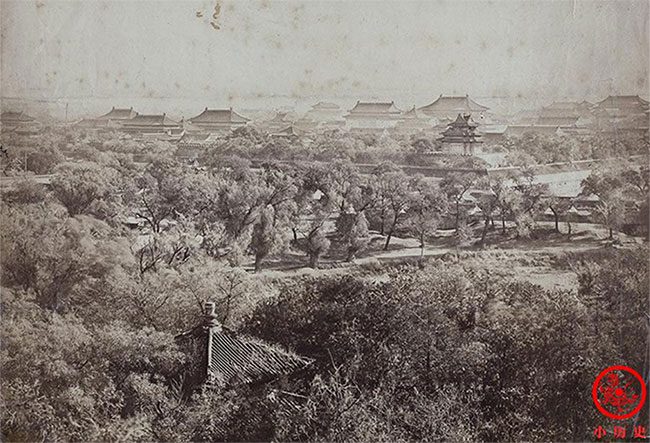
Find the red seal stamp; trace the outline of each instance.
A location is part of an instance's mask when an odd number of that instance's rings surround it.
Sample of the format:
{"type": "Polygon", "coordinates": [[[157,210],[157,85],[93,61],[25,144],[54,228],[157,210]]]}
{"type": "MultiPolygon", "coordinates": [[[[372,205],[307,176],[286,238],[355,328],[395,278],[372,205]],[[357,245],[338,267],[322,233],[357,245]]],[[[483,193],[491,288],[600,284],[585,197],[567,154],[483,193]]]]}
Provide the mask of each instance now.
{"type": "Polygon", "coordinates": [[[640,375],[634,370],[626,366],[619,365],[610,367],[601,372],[595,379],[592,390],[592,395],[594,403],[598,410],[607,417],[618,420],[626,419],[635,415],[640,411],[644,404],[646,399],[646,386],[644,381],[640,375]]]}

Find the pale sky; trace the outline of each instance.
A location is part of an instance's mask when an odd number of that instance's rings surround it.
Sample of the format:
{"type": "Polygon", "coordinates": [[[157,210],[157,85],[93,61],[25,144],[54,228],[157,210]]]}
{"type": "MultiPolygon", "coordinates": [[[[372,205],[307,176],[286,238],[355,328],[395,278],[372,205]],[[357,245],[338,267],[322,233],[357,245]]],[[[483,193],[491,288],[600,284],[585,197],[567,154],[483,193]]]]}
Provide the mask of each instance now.
{"type": "Polygon", "coordinates": [[[637,94],[648,97],[649,31],[649,1],[584,1],[512,0],[399,2],[377,1],[183,1],[0,1],[2,21],[2,96],[5,103],[17,98],[73,104],[72,113],[94,112],[112,103],[119,106],[135,105],[146,112],[170,110],[187,116],[206,107],[267,107],[337,98],[342,105],[361,99],[394,100],[403,107],[425,105],[441,94],[468,94],[489,103],[544,103],[556,98],[600,100],[611,94],[637,94]],[[210,24],[216,3],[221,6],[216,29],[210,24]]]}

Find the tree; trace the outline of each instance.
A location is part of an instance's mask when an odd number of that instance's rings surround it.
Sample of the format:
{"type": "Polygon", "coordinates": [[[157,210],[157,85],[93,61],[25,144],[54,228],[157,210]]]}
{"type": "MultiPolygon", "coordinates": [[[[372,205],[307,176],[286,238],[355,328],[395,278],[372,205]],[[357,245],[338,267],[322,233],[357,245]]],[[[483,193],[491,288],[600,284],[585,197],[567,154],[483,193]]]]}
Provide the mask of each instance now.
{"type": "Polygon", "coordinates": [[[404,222],[404,227],[420,241],[421,256],[424,255],[425,240],[427,236],[434,235],[443,216],[447,210],[447,201],[445,195],[437,189],[423,182],[422,185],[417,191],[410,194],[404,222]]]}
{"type": "Polygon", "coordinates": [[[264,259],[269,255],[281,251],[287,243],[284,233],[279,227],[280,223],[275,209],[272,205],[268,205],[262,209],[258,220],[253,227],[250,248],[253,252],[255,258],[254,265],[255,272],[260,272],[264,259]]]}
{"type": "Polygon", "coordinates": [[[358,254],[366,248],[370,240],[367,220],[363,212],[357,212],[349,213],[345,212],[340,214],[336,221],[336,231],[339,237],[346,248],[346,261],[350,262],[354,260],[358,254]]]}
{"type": "Polygon", "coordinates": [[[599,170],[595,169],[582,183],[582,195],[589,195],[593,194],[597,196],[599,200],[595,209],[595,212],[600,222],[608,228],[609,236],[609,240],[613,239],[613,232],[619,228],[622,223],[625,211],[624,197],[622,193],[623,183],[617,170],[599,170]]]}
{"type": "Polygon", "coordinates": [[[440,183],[440,188],[447,196],[450,202],[453,203],[455,214],[455,229],[458,230],[461,214],[461,204],[467,192],[475,186],[479,178],[475,173],[449,173],[440,183]]]}
{"type": "Polygon", "coordinates": [[[137,181],[138,190],[134,203],[138,205],[135,214],[146,222],[153,233],[160,233],[164,225],[162,221],[173,219],[179,214],[189,211],[192,194],[185,184],[185,170],[179,163],[172,159],[162,158],[151,163],[137,181]]]}
{"type": "Polygon", "coordinates": [[[2,192],[2,201],[11,205],[21,205],[39,203],[45,200],[47,193],[44,185],[37,182],[30,175],[24,175],[17,180],[13,186],[13,187],[2,192]]]}
{"type": "Polygon", "coordinates": [[[556,232],[560,233],[559,226],[559,222],[562,218],[567,224],[568,230],[568,238],[571,234],[571,230],[570,217],[568,212],[573,204],[572,200],[570,199],[553,197],[548,199],[548,205],[553,215],[554,219],[554,228],[556,232]]]}
{"type": "Polygon", "coordinates": [[[37,302],[42,307],[56,311],[65,311],[74,307],[75,289],[84,284],[105,278],[118,268],[133,266],[133,261],[126,242],[118,237],[105,223],[87,216],[68,218],[63,208],[55,205],[38,204],[6,210],[3,215],[2,244],[3,270],[3,280],[6,284],[33,291],[37,302]]]}
{"type": "Polygon", "coordinates": [[[82,214],[92,214],[100,218],[109,219],[115,217],[119,200],[121,177],[117,171],[109,167],[103,167],[93,162],[83,162],[79,163],[62,163],[55,168],[55,175],[51,183],[51,187],[55,196],[67,209],[70,216],[82,214]]]}
{"type": "Polygon", "coordinates": [[[391,239],[399,223],[404,216],[409,197],[409,181],[408,177],[402,170],[397,168],[394,165],[389,164],[380,166],[377,170],[373,172],[376,181],[375,185],[379,196],[376,206],[381,214],[382,233],[385,228],[386,240],[384,246],[384,250],[388,250],[391,239]]]}
{"type": "Polygon", "coordinates": [[[20,171],[26,172],[28,171],[38,175],[50,174],[57,165],[65,160],[60,148],[62,143],[61,139],[48,133],[45,133],[30,141],[28,145],[17,144],[13,144],[6,145],[7,158],[5,158],[4,170],[5,174],[11,171],[14,173],[20,171]]]}
{"type": "Polygon", "coordinates": [[[166,387],[183,362],[185,356],[177,349],[172,335],[147,328],[133,328],[126,324],[117,322],[106,325],[84,324],[83,320],[73,315],[61,315],[44,311],[19,291],[8,291],[3,288],[2,306],[3,316],[2,330],[3,350],[0,354],[0,366],[3,376],[3,392],[2,439],[35,441],[50,440],[65,440],[86,441],[136,439],[151,440],[155,414],[151,414],[159,405],[173,399],[173,393],[166,387]]]}

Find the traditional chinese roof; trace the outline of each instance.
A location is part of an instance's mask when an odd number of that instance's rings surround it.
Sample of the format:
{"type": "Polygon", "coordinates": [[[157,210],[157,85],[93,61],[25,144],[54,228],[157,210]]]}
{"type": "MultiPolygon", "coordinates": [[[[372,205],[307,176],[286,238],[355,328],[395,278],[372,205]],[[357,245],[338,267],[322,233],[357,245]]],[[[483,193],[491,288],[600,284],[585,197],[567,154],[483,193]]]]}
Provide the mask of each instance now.
{"type": "Polygon", "coordinates": [[[271,136],[284,137],[297,137],[301,136],[305,134],[305,131],[298,128],[293,125],[290,125],[276,132],[271,134],[271,136]]]}
{"type": "Polygon", "coordinates": [[[266,121],[276,123],[281,122],[285,123],[289,120],[287,118],[288,116],[288,112],[276,112],[276,113],[273,118],[272,118],[266,121]]]}
{"type": "Polygon", "coordinates": [[[22,111],[4,111],[0,117],[0,121],[10,123],[27,122],[31,122],[36,120],[34,118],[26,114],[22,111]]]}
{"type": "Polygon", "coordinates": [[[592,116],[591,109],[593,105],[585,101],[581,102],[561,101],[559,102],[554,102],[548,106],[542,108],[536,121],[536,123],[543,125],[569,126],[576,125],[579,119],[584,117],[588,118],[592,116]]]}
{"type": "Polygon", "coordinates": [[[629,95],[625,96],[609,96],[605,99],[595,105],[600,108],[605,108],[607,109],[612,108],[616,109],[627,108],[636,108],[644,111],[648,111],[649,107],[649,102],[641,98],[637,95],[629,95]]]}
{"type": "Polygon", "coordinates": [[[327,102],[319,102],[312,106],[312,110],[325,111],[337,111],[341,109],[338,105],[333,103],[327,102]]]}
{"type": "Polygon", "coordinates": [[[424,114],[414,106],[410,109],[402,113],[402,118],[407,119],[421,119],[426,120],[430,119],[430,117],[424,114]]]}
{"type": "Polygon", "coordinates": [[[483,143],[480,139],[481,135],[475,131],[478,126],[478,124],[473,121],[470,114],[458,114],[457,118],[449,124],[447,129],[442,133],[442,137],[438,139],[444,143],[483,143]]]}
{"type": "Polygon", "coordinates": [[[249,121],[249,119],[235,112],[232,108],[226,109],[209,109],[206,107],[202,113],[192,118],[188,119],[189,122],[195,124],[195,123],[204,124],[245,123],[249,121]]]}
{"type": "Polygon", "coordinates": [[[426,113],[446,113],[450,115],[461,113],[475,113],[488,110],[489,108],[478,103],[471,99],[468,95],[462,96],[443,96],[441,93],[440,97],[430,104],[418,109],[426,113]]]}
{"type": "Polygon", "coordinates": [[[202,377],[204,382],[221,386],[270,381],[279,376],[286,375],[310,365],[312,360],[297,355],[293,353],[253,338],[240,337],[232,331],[222,326],[216,319],[214,303],[206,303],[204,322],[192,330],[178,336],[177,341],[181,342],[189,340],[197,344],[199,353],[196,357],[201,358],[198,367],[205,371],[202,377]]]}
{"type": "Polygon", "coordinates": [[[348,115],[355,115],[359,114],[368,115],[397,115],[402,112],[395,106],[393,101],[389,102],[363,102],[357,101],[356,105],[350,110],[348,115]]]}
{"type": "Polygon", "coordinates": [[[178,126],[180,123],[171,119],[167,117],[165,113],[161,114],[149,115],[135,113],[137,114],[134,117],[128,120],[124,121],[123,125],[128,127],[133,126],[178,126]]]}
{"type": "Polygon", "coordinates": [[[137,112],[133,111],[133,108],[117,108],[113,107],[108,113],[96,118],[96,120],[127,120],[132,118],[136,116],[137,112]]]}

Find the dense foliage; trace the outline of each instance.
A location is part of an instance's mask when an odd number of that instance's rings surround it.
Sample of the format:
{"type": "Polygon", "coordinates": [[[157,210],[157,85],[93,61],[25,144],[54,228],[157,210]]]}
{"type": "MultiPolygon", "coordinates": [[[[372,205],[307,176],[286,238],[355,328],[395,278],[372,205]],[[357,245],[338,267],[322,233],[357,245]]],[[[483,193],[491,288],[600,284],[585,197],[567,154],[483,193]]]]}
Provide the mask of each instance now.
{"type": "MultiPolygon", "coordinates": [[[[116,135],[53,132],[27,142],[12,141],[2,167],[17,178],[2,190],[0,246],[2,281],[0,348],[2,439],[9,441],[197,441],[234,440],[398,441],[415,440],[584,440],[601,421],[588,395],[595,375],[611,363],[626,364],[647,373],[648,247],[636,246],[618,250],[607,243],[591,251],[557,256],[555,266],[578,277],[576,289],[551,291],[492,272],[489,263],[463,261],[462,247],[485,246],[487,234],[513,241],[531,236],[544,209],[551,207],[564,222],[571,214],[568,203],[552,199],[529,171],[502,178],[461,171],[475,160],[456,160],[456,170],[441,181],[410,173],[386,159],[407,163],[434,144],[420,140],[402,141],[397,150],[391,140],[331,133],[313,141],[312,150],[271,140],[268,136],[247,128],[223,139],[219,149],[208,149],[197,166],[178,161],[169,143],[122,140],[116,135]],[[286,388],[297,400],[282,404],[266,386],[240,386],[217,391],[182,392],[183,372],[189,358],[173,338],[196,325],[206,300],[215,301],[220,322],[237,331],[286,347],[314,360],[312,366],[288,379],[286,388]],[[412,237],[424,249],[444,226],[452,232],[456,250],[438,259],[421,259],[417,265],[377,266],[364,274],[347,262],[391,249],[399,237],[412,237]],[[325,262],[349,266],[346,276],[281,277],[267,268],[319,267],[325,262]],[[47,187],[19,170],[52,174],[47,187]],[[473,206],[481,208],[480,216],[472,218],[473,206]]],[[[616,232],[648,206],[648,169],[620,162],[619,169],[599,168],[584,182],[584,193],[599,196],[599,222],[616,232]]]]}

